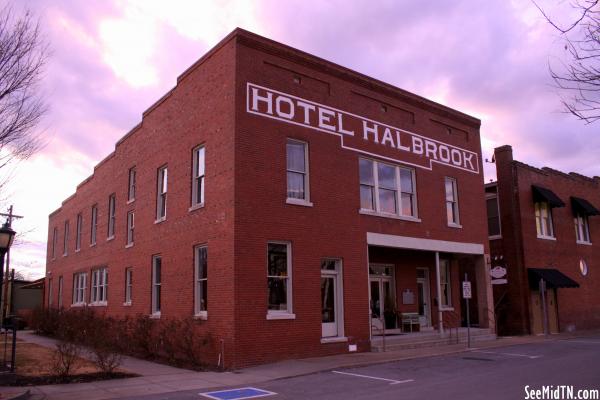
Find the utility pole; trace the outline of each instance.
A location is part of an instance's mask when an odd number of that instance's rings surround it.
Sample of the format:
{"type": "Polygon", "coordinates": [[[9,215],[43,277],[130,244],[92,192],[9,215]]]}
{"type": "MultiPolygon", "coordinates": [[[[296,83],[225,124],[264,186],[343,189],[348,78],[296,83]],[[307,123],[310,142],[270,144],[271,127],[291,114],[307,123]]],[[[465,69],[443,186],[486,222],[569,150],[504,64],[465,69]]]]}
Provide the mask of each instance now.
{"type": "MultiPolygon", "coordinates": [[[[7,304],[6,297],[8,293],[8,285],[10,266],[10,248],[7,252],[6,257],[5,271],[0,272],[0,276],[3,276],[3,279],[0,279],[2,293],[0,305],[0,321],[4,321],[6,314],[6,309],[5,305],[7,304]]],[[[13,219],[20,219],[24,217],[22,216],[13,214],[13,206],[11,205],[8,209],[8,213],[0,213],[0,216],[7,218],[6,222],[8,227],[12,227],[13,219]]]]}

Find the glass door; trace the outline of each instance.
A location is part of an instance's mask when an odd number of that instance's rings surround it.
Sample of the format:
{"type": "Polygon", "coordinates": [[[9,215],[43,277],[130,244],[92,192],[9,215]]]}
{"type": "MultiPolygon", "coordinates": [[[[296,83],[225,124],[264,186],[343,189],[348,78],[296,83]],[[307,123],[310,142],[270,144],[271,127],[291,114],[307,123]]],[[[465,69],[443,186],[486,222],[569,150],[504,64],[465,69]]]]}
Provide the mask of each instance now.
{"type": "Polygon", "coordinates": [[[430,295],[429,274],[429,270],[425,268],[417,268],[417,286],[419,322],[421,327],[427,327],[431,325],[431,318],[430,295]]]}
{"type": "Polygon", "coordinates": [[[321,289],[322,311],[322,337],[327,337],[338,336],[336,317],[336,281],[335,276],[322,274],[321,279],[321,289]]]}

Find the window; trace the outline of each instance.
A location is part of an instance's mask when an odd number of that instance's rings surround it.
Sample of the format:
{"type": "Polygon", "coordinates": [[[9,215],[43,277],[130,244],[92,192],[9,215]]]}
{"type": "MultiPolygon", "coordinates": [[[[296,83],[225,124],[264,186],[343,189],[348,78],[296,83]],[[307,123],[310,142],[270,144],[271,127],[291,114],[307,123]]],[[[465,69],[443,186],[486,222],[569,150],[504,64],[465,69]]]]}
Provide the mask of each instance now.
{"type": "Polygon", "coordinates": [[[58,237],[58,228],[54,227],[53,231],[52,246],[51,253],[52,255],[52,259],[55,259],[56,253],[56,249],[58,237]]]}
{"type": "Polygon", "coordinates": [[[161,275],[162,259],[160,255],[157,255],[152,257],[152,300],[151,298],[152,309],[151,310],[153,315],[160,316],[161,310],[161,275]]]}
{"type": "Polygon", "coordinates": [[[204,202],[204,194],[205,164],[205,148],[202,146],[193,149],[193,161],[192,184],[192,207],[202,205],[204,202]]]}
{"type": "Polygon", "coordinates": [[[134,211],[129,211],[127,214],[127,246],[132,246],[134,242],[134,230],[135,226],[134,215],[134,211]]]}
{"type": "Polygon", "coordinates": [[[275,317],[279,315],[286,314],[290,315],[292,311],[292,305],[291,268],[291,247],[290,243],[268,243],[268,269],[267,273],[268,293],[268,316],[275,317]]]}
{"type": "Polygon", "coordinates": [[[288,139],[286,147],[287,163],[287,197],[289,202],[305,204],[309,202],[308,162],[308,147],[307,143],[295,140],[288,139]]]}
{"type": "Polygon", "coordinates": [[[195,277],[195,314],[198,316],[202,316],[206,317],[207,311],[207,246],[195,246],[194,251],[195,277]]]}
{"type": "Polygon", "coordinates": [[[114,238],[115,232],[115,220],[116,202],[116,198],[115,194],[111,194],[109,197],[108,214],[108,221],[107,238],[110,239],[114,238]]]}
{"type": "Polygon", "coordinates": [[[458,199],[458,192],[456,179],[447,177],[445,179],[445,191],[446,207],[448,226],[460,226],[459,212],[458,199]]]}
{"type": "Polygon", "coordinates": [[[587,276],[588,272],[588,266],[584,259],[580,259],[579,264],[579,269],[582,276],[587,276]]]}
{"type": "Polygon", "coordinates": [[[53,292],[53,281],[51,277],[48,281],[48,307],[52,307],[53,305],[52,290],[53,292]]]}
{"type": "Polygon", "coordinates": [[[79,251],[81,247],[82,224],[82,215],[81,213],[77,215],[76,230],[76,236],[75,251],[79,251]]]}
{"type": "Polygon", "coordinates": [[[58,280],[58,307],[61,308],[62,308],[63,304],[63,298],[62,300],[63,294],[63,278],[61,275],[58,280]]]}
{"type": "Polygon", "coordinates": [[[108,279],[108,275],[107,268],[100,268],[92,271],[91,304],[106,304],[107,300],[108,279]]]}
{"type": "Polygon", "coordinates": [[[64,229],[63,248],[63,256],[67,256],[68,252],[69,231],[69,221],[67,220],[64,225],[64,229]]]}
{"type": "Polygon", "coordinates": [[[534,206],[535,208],[535,213],[537,234],[538,238],[549,238],[553,239],[554,237],[552,218],[551,208],[547,202],[536,202],[534,206]]]}
{"type": "Polygon", "coordinates": [[[578,243],[591,243],[590,235],[589,230],[589,223],[587,215],[581,214],[582,213],[577,213],[574,218],[574,223],[576,235],[576,239],[578,243]]]}
{"type": "Polygon", "coordinates": [[[133,167],[129,169],[128,178],[128,202],[132,202],[135,200],[136,184],[136,169],[137,168],[133,167]]]}
{"type": "Polygon", "coordinates": [[[498,197],[496,196],[486,198],[487,215],[488,221],[488,234],[490,238],[493,238],[501,236],[500,215],[499,210],[498,197]]]}
{"type": "Polygon", "coordinates": [[[92,206],[91,215],[91,228],[90,241],[90,245],[92,246],[96,244],[97,223],[97,205],[93,205],[95,206],[92,206]]]}
{"type": "Polygon", "coordinates": [[[414,170],[408,168],[400,167],[367,159],[359,158],[360,192],[361,211],[380,213],[386,215],[393,215],[401,217],[407,217],[411,219],[416,219],[417,213],[415,183],[415,175],[414,170]]]}
{"type": "Polygon", "coordinates": [[[125,270],[125,305],[131,305],[132,299],[132,268],[130,267],[125,270]]]}
{"type": "Polygon", "coordinates": [[[441,298],[441,307],[452,307],[451,292],[451,284],[450,265],[450,261],[440,259],[440,276],[441,298]]]}
{"type": "Polygon", "coordinates": [[[73,287],[73,296],[72,305],[81,305],[85,304],[87,284],[87,273],[82,272],[74,274],[73,287]]]}
{"type": "Polygon", "coordinates": [[[166,217],[167,195],[167,168],[168,167],[164,166],[158,169],[157,178],[157,200],[156,221],[163,221],[166,217]]]}

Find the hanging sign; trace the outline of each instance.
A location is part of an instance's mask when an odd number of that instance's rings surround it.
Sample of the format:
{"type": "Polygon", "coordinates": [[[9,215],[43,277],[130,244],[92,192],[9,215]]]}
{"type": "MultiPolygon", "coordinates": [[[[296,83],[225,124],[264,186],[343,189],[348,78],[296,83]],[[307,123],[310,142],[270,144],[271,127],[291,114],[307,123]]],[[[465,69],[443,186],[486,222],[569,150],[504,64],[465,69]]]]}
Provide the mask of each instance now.
{"type": "Polygon", "coordinates": [[[494,285],[501,284],[506,284],[507,282],[506,276],[507,274],[507,269],[501,266],[496,266],[490,270],[490,274],[492,277],[491,283],[494,285]]]}

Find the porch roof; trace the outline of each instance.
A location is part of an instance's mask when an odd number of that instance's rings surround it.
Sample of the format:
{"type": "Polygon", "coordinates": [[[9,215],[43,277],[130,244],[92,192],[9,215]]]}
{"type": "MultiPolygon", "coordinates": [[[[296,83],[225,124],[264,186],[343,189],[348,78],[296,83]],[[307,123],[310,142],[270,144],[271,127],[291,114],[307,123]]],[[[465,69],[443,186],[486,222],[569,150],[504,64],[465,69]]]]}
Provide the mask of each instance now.
{"type": "Polygon", "coordinates": [[[367,232],[367,241],[368,245],[396,248],[453,253],[480,255],[484,255],[484,245],[479,243],[458,242],[408,237],[395,235],[367,232]]]}

